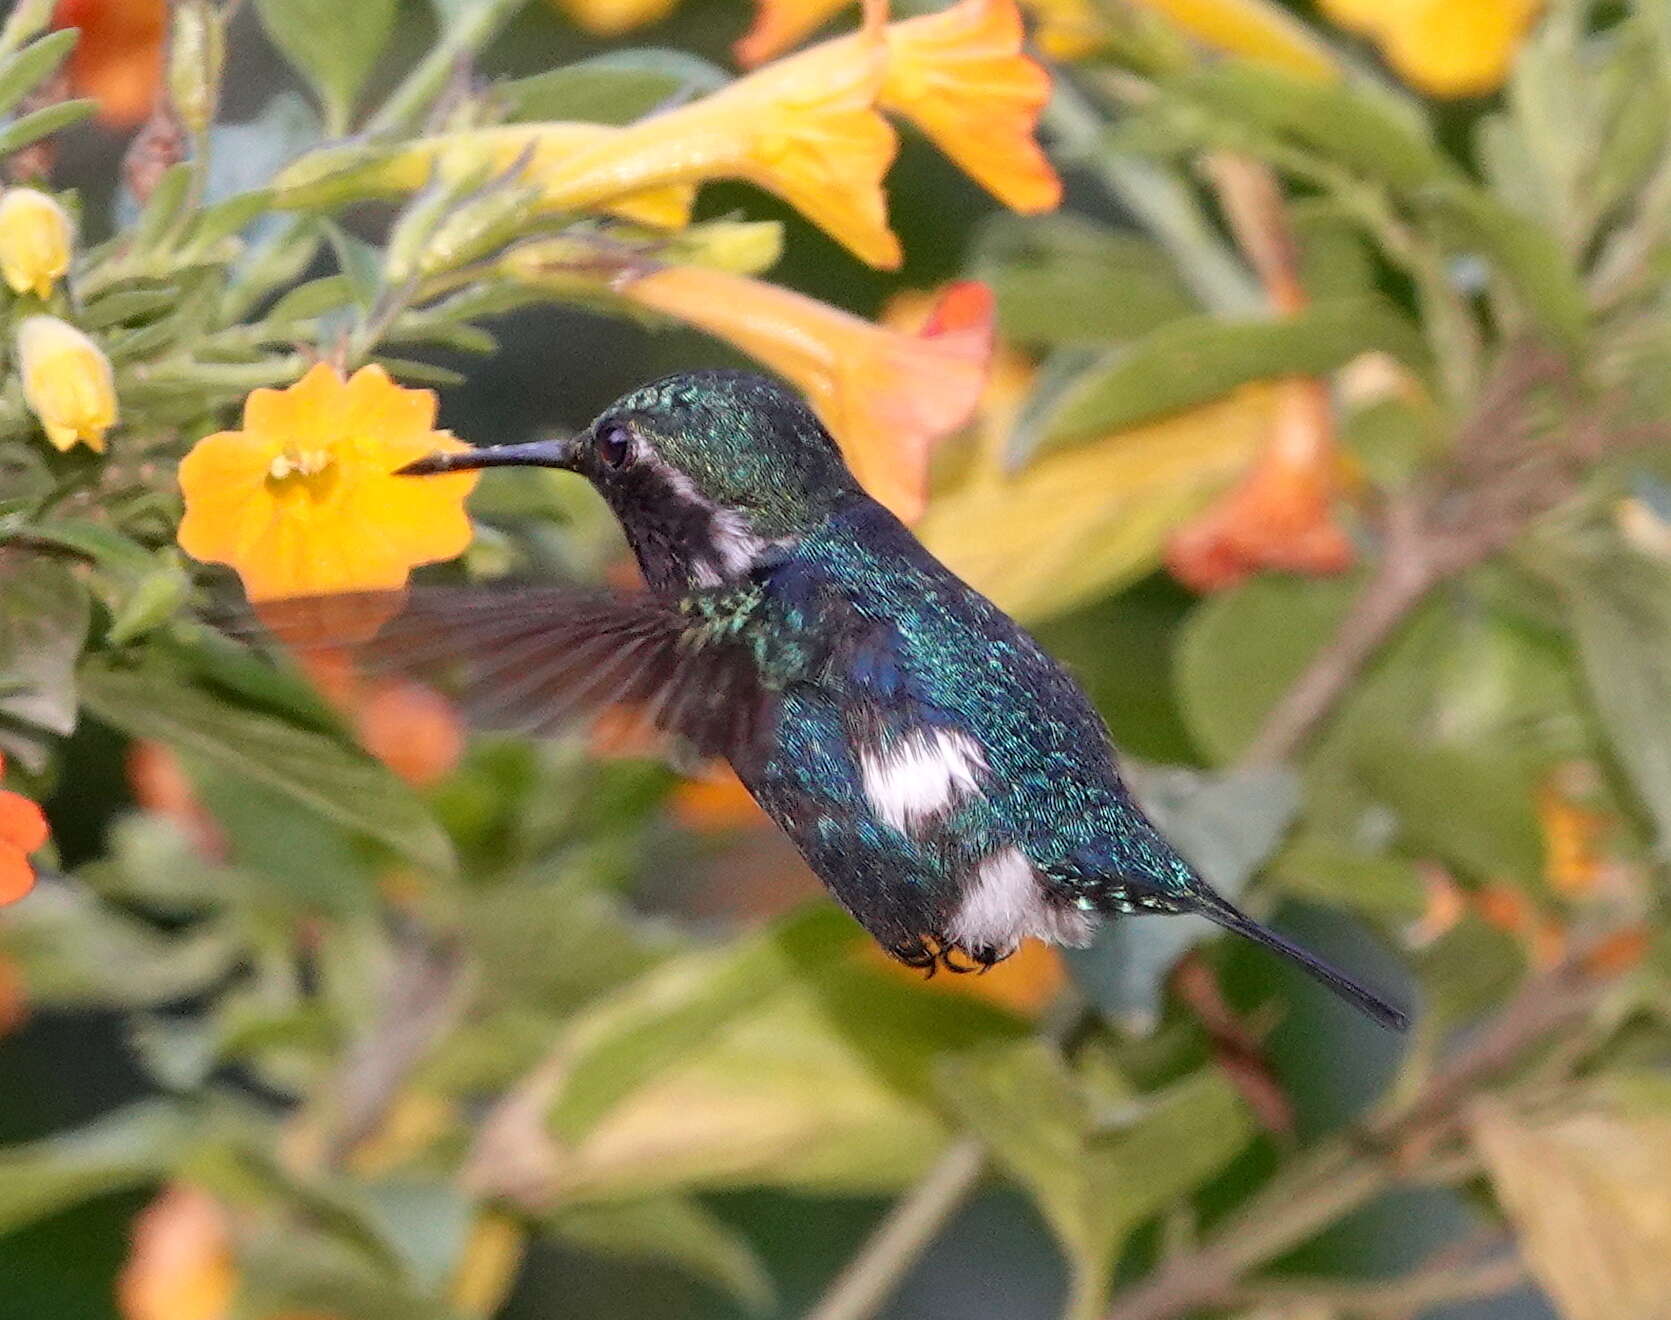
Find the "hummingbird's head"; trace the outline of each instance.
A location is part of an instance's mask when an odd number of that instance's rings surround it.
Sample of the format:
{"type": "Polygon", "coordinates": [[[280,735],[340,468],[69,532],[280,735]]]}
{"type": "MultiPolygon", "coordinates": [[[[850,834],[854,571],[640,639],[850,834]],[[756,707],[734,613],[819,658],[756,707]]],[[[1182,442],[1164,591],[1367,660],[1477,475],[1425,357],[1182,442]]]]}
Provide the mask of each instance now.
{"type": "Polygon", "coordinates": [[[587,477],[616,513],[652,587],[661,590],[716,584],[743,576],[767,554],[818,526],[839,501],[859,490],[830,434],[798,396],[766,377],[741,371],[699,371],[671,376],[636,389],[611,405],[586,430],[565,439],[433,455],[402,469],[413,476],[499,465],[532,465],[562,468],[587,477]]]}

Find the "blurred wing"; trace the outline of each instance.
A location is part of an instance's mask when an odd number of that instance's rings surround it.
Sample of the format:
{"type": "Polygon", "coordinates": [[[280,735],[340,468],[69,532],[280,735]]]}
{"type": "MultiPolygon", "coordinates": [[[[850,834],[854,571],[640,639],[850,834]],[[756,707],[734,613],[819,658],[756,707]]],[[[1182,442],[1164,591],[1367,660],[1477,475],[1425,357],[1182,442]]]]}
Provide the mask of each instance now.
{"type": "Polygon", "coordinates": [[[547,737],[613,706],[637,710],[651,726],[684,742],[702,757],[724,756],[741,765],[755,756],[772,724],[771,702],[747,648],[725,640],[689,645],[690,620],[678,608],[647,594],[558,587],[522,588],[438,588],[265,602],[256,608],[265,630],[286,646],[302,652],[346,652],[364,672],[402,674],[434,685],[455,698],[467,719],[481,727],[547,737]]]}

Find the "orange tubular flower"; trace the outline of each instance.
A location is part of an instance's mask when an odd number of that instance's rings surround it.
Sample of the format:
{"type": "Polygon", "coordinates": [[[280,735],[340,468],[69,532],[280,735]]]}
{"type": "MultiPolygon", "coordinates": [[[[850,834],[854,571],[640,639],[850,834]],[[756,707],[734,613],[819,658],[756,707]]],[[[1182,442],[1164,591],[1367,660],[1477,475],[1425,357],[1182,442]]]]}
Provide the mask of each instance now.
{"type": "Polygon", "coordinates": [[[237,1280],[231,1238],[224,1210],[207,1192],[179,1182],[166,1187],[135,1219],[129,1256],[116,1283],[117,1305],[123,1320],[223,1320],[231,1311],[237,1280]]]}
{"type": "Polygon", "coordinates": [[[889,330],[795,292],[767,283],[699,267],[666,267],[622,285],[618,292],[630,301],[698,327],[737,346],[797,386],[838,441],[857,477],[870,493],[907,522],[919,517],[926,503],[929,460],[934,443],[969,421],[984,387],[993,349],[993,304],[989,289],[975,282],[949,286],[923,330],[915,335],[889,330]]]}
{"type": "MultiPolygon", "coordinates": [[[[865,33],[823,45],[767,67],[705,97],[580,144],[531,174],[551,205],[583,210],[669,185],[698,183],[719,178],[739,178],[773,192],[872,266],[895,269],[903,259],[898,240],[888,226],[882,181],[896,153],[897,136],[875,107],[882,85],[887,52],[878,25],[865,33]]],[[[572,138],[573,125],[548,125],[533,130],[561,131],[572,138]]]]}
{"type": "MultiPolygon", "coordinates": [[[[50,834],[45,817],[38,804],[14,792],[0,789],[0,905],[9,904],[27,895],[35,885],[36,875],[27,855],[45,845],[50,834]]],[[[0,775],[4,774],[4,758],[0,755],[0,775]]]]}
{"type": "Polygon", "coordinates": [[[1034,136],[1040,115],[1051,94],[1051,78],[1044,68],[1022,53],[1023,21],[1015,0],[962,0],[947,9],[887,26],[888,62],[880,100],[883,107],[911,121],[966,173],[1006,205],[1019,212],[1034,213],[1054,209],[1061,201],[1061,182],[1034,136]]]}
{"type": "Polygon", "coordinates": [[[743,68],[752,68],[797,46],[850,4],[853,0],[756,0],[755,19],[749,31],[733,45],[733,55],[743,68]]]}
{"type": "Polygon", "coordinates": [[[363,746],[413,787],[427,787],[441,780],[456,766],[463,752],[465,737],[458,715],[440,694],[423,684],[401,679],[371,679],[364,682],[353,704],[352,719],[363,746]]]}
{"type": "Polygon", "coordinates": [[[167,0],[59,0],[54,16],[54,26],[79,28],[81,34],[68,64],[72,90],[97,101],[100,122],[121,129],[138,125],[151,113],[162,79],[167,20],[167,0]]]}
{"type": "Polygon", "coordinates": [[[179,478],[187,509],[178,534],[180,546],[197,559],[229,564],[239,573],[251,602],[346,592],[394,591],[404,586],[412,566],[459,555],[470,541],[471,527],[462,505],[476,482],[474,472],[411,480],[394,475],[398,468],[433,451],[467,448],[450,434],[433,430],[437,403],[433,391],[400,388],[379,365],[364,367],[347,380],[323,362],[286,390],[255,390],[245,402],[244,429],[207,435],[181,462],[179,478]]]}
{"type": "Polygon", "coordinates": [[[1271,441],[1242,482],[1209,511],[1180,530],[1167,550],[1167,566],[1182,583],[1202,592],[1229,587],[1265,567],[1307,575],[1344,572],[1354,562],[1353,544],[1333,519],[1332,506],[1339,493],[1338,460],[1326,384],[1308,378],[1283,381],[1271,441]]]}

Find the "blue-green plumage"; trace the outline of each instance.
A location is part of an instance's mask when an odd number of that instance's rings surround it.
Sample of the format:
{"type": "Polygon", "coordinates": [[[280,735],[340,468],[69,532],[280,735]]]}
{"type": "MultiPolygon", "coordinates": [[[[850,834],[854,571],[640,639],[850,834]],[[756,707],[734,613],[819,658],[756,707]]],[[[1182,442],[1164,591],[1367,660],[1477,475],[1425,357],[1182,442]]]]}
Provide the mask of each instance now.
{"type": "Polygon", "coordinates": [[[899,521],[859,489],[828,435],[801,402],[772,382],[746,373],[710,372],[673,377],[627,395],[574,440],[434,457],[410,469],[420,473],[505,463],[537,463],[574,469],[589,478],[617,513],[652,590],[642,603],[593,606],[580,640],[553,648],[550,671],[518,682],[543,692],[588,682],[603,637],[629,679],[609,695],[653,701],[656,721],[706,752],[727,755],[748,788],[844,905],[893,955],[918,966],[988,964],[1009,955],[1025,936],[1083,943],[1099,920],[1134,911],[1197,912],[1291,957],[1380,1021],[1402,1026],[1402,1013],[1251,919],[1213,892],[1145,817],[1122,782],[1105,727],[1078,684],[1008,617],[939,563],[899,521]]]}

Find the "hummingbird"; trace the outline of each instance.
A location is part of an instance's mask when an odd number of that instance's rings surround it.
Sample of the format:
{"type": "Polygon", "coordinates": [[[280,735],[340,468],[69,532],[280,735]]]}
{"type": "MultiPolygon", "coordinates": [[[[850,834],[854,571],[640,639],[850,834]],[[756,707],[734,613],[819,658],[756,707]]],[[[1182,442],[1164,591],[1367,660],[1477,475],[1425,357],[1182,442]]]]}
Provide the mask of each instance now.
{"type": "Polygon", "coordinates": [[[981,970],[1011,955],[1026,937],[1083,946],[1102,921],[1136,913],[1198,914],[1283,956],[1387,1028],[1406,1028],[1407,1012],[1244,913],[1212,888],[1145,815],[1122,779],[1108,730],[1079,684],[1003,611],[951,572],[857,482],[828,431],[797,396],[771,379],[741,371],[698,371],[666,377],[623,396],[583,431],[565,438],[431,455],[400,470],[412,476],[528,464],[584,476],[614,511],[648,590],[440,588],[417,593],[374,643],[392,663],[410,667],[442,658],[462,669],[461,703],[485,723],[548,732],[584,709],[626,702],[701,757],[723,757],[840,903],[895,959],[920,969],[981,970]]]}

